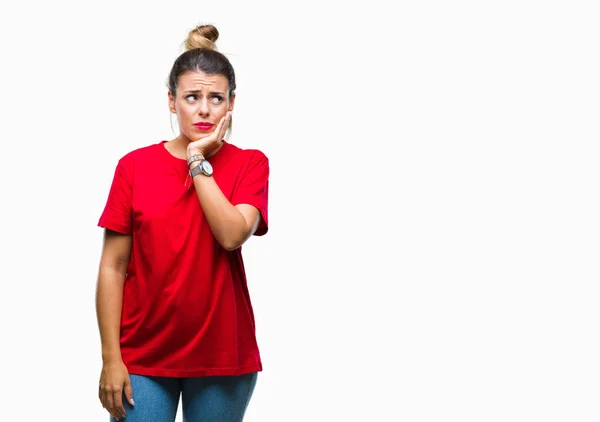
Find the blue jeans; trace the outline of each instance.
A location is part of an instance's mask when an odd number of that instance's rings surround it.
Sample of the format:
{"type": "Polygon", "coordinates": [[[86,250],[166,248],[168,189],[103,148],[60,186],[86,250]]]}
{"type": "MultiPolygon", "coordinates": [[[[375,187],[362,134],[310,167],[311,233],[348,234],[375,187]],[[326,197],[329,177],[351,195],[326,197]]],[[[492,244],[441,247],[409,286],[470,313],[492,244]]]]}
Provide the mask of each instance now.
{"type": "MultiPolygon", "coordinates": [[[[129,422],[174,422],[176,415],[181,392],[181,397],[184,422],[241,422],[255,387],[258,373],[254,372],[236,376],[213,376],[189,378],[152,377],[130,374],[135,406],[131,406],[123,395],[123,403],[126,413],[126,417],[119,420],[129,422]]],[[[116,422],[115,418],[111,416],[109,421],[116,422]]]]}

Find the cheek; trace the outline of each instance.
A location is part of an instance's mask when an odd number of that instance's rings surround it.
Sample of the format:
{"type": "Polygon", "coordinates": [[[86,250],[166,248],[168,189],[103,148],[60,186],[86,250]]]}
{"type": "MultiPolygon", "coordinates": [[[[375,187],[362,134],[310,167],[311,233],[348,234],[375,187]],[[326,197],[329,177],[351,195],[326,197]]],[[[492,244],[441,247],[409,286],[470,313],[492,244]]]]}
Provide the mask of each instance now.
{"type": "Polygon", "coordinates": [[[177,112],[179,119],[189,119],[194,112],[194,111],[190,105],[188,104],[183,103],[179,103],[178,105],[177,103],[177,112]]]}
{"type": "Polygon", "coordinates": [[[220,116],[226,114],[228,107],[226,103],[221,103],[223,104],[215,105],[213,108],[213,113],[220,116]]]}

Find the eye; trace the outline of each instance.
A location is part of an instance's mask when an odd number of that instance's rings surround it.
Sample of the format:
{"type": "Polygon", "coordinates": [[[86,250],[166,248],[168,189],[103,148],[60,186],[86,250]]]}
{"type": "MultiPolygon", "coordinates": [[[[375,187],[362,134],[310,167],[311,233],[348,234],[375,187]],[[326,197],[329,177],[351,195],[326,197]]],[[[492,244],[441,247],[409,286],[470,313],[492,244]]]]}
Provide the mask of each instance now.
{"type": "Polygon", "coordinates": [[[215,104],[220,104],[223,100],[223,98],[221,96],[215,95],[211,97],[211,101],[215,104]]]}
{"type": "Polygon", "coordinates": [[[196,95],[192,94],[185,97],[185,99],[189,101],[193,101],[197,99],[196,95]]]}

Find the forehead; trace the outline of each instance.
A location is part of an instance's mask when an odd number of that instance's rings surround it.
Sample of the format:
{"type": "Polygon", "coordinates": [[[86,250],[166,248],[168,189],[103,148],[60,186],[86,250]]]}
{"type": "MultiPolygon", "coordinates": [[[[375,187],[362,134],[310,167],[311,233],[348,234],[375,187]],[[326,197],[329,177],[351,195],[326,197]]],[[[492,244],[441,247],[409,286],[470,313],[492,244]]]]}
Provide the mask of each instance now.
{"type": "Polygon", "coordinates": [[[179,79],[179,89],[184,90],[200,90],[207,89],[225,92],[228,90],[228,82],[225,76],[218,74],[209,74],[199,71],[189,71],[182,74],[179,79]]]}

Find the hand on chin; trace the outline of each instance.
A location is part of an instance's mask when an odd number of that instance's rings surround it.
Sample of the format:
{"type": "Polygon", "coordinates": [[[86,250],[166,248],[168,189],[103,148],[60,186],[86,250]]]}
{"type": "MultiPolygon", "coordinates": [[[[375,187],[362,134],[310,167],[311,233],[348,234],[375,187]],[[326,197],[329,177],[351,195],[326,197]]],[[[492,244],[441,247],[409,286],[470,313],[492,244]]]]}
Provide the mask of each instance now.
{"type": "Polygon", "coordinates": [[[217,150],[222,145],[227,126],[231,117],[231,113],[229,111],[221,120],[215,129],[205,134],[196,135],[196,139],[187,146],[188,158],[193,155],[200,154],[207,158],[212,152],[217,150]]]}

